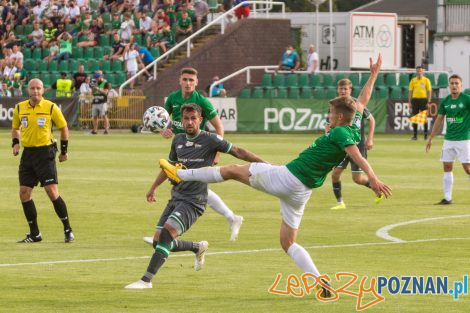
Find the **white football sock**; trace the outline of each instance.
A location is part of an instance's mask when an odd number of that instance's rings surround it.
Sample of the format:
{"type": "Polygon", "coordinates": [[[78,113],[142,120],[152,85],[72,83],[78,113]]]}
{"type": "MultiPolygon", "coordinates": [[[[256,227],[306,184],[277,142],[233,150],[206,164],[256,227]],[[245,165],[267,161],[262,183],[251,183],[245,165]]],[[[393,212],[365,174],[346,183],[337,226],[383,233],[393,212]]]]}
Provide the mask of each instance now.
{"type": "Polygon", "coordinates": [[[192,169],[181,169],[177,170],[177,175],[184,181],[197,181],[207,183],[214,183],[223,182],[224,180],[220,173],[220,167],[202,167],[204,168],[192,169]]]}
{"type": "Polygon", "coordinates": [[[453,173],[451,172],[444,172],[443,178],[443,182],[444,198],[449,201],[452,200],[452,196],[453,178],[453,173]]]}
{"type": "Polygon", "coordinates": [[[218,213],[224,216],[228,221],[232,221],[234,216],[234,213],[230,209],[216,193],[209,189],[208,191],[208,195],[207,204],[218,213]]]}
{"type": "Polygon", "coordinates": [[[309,273],[313,274],[318,277],[320,274],[308,252],[301,246],[296,243],[293,243],[289,248],[287,252],[287,253],[304,272],[305,273],[309,273]]]}

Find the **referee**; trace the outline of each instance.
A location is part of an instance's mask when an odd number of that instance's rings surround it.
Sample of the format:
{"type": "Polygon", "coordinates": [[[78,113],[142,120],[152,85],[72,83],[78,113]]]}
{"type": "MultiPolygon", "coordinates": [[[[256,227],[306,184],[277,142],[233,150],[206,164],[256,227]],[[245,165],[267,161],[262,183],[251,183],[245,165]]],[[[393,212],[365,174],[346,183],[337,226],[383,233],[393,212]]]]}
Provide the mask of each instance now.
{"type": "Polygon", "coordinates": [[[52,124],[59,128],[61,136],[59,162],[68,160],[67,150],[69,133],[66,121],[59,107],[54,103],[43,98],[44,90],[42,81],[38,79],[32,79],[28,85],[29,100],[20,102],[15,106],[12,124],[12,148],[14,156],[18,155],[20,150],[20,140],[24,148],[19,167],[20,198],[26,219],[29,225],[30,231],[23,240],[18,241],[18,243],[33,243],[42,241],[42,237],[38,227],[36,207],[32,199],[32,189],[40,182],[53,204],[56,213],[64,225],[64,239],[66,243],[75,240],[69,221],[66,204],[59,194],[58,189],[58,182],[55,158],[58,148],[52,137],[52,124]]]}
{"type": "MultiPolygon", "coordinates": [[[[420,112],[428,109],[428,105],[431,101],[432,92],[432,88],[430,80],[424,76],[424,70],[422,66],[416,66],[416,76],[412,78],[409,84],[409,89],[408,102],[412,107],[412,117],[420,112]]],[[[414,135],[410,140],[417,140],[417,131],[418,127],[417,123],[412,123],[414,135]]],[[[427,140],[428,126],[427,121],[424,125],[424,140],[427,140]]]]}

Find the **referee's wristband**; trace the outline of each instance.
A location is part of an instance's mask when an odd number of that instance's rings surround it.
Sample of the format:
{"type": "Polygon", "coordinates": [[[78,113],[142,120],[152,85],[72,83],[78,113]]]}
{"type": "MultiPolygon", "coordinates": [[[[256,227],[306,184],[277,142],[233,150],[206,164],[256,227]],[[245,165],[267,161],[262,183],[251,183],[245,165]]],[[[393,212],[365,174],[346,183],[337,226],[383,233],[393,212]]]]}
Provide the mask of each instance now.
{"type": "Polygon", "coordinates": [[[20,142],[18,138],[12,138],[12,148],[17,144],[21,143],[20,142]]]}
{"type": "Polygon", "coordinates": [[[63,155],[67,154],[68,142],[68,140],[61,140],[60,145],[61,150],[61,154],[63,155]]]}

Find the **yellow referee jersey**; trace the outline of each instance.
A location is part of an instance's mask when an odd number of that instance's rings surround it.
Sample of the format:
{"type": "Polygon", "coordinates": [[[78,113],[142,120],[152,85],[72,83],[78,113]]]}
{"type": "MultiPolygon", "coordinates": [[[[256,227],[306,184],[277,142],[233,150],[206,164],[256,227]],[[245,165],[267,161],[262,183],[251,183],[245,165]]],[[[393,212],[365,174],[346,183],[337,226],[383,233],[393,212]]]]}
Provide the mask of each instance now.
{"type": "Polygon", "coordinates": [[[409,89],[412,93],[412,98],[427,98],[427,93],[430,93],[432,89],[430,80],[426,77],[422,76],[419,80],[418,77],[416,77],[412,78],[409,84],[409,89]]]}
{"type": "Polygon", "coordinates": [[[20,129],[21,133],[21,145],[24,147],[37,147],[50,145],[53,141],[52,132],[52,122],[60,129],[66,127],[67,123],[59,107],[52,102],[43,98],[40,102],[33,107],[28,100],[17,103],[13,114],[12,127],[14,129],[20,129]]]}

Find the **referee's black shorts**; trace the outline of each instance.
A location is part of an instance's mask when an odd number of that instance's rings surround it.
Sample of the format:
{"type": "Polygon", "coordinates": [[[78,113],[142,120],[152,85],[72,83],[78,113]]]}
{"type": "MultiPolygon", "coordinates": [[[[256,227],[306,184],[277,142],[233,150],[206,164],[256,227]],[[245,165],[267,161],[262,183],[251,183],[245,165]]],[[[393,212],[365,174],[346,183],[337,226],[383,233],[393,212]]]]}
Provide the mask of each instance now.
{"type": "Polygon", "coordinates": [[[426,110],[428,101],[427,98],[412,98],[411,101],[412,111],[412,115],[415,115],[422,111],[426,110]]]}
{"type": "Polygon", "coordinates": [[[52,184],[58,184],[55,156],[57,152],[57,148],[55,144],[52,145],[39,147],[25,147],[21,157],[19,168],[19,180],[20,186],[26,186],[32,188],[34,188],[40,181],[41,187],[52,184]]]}

